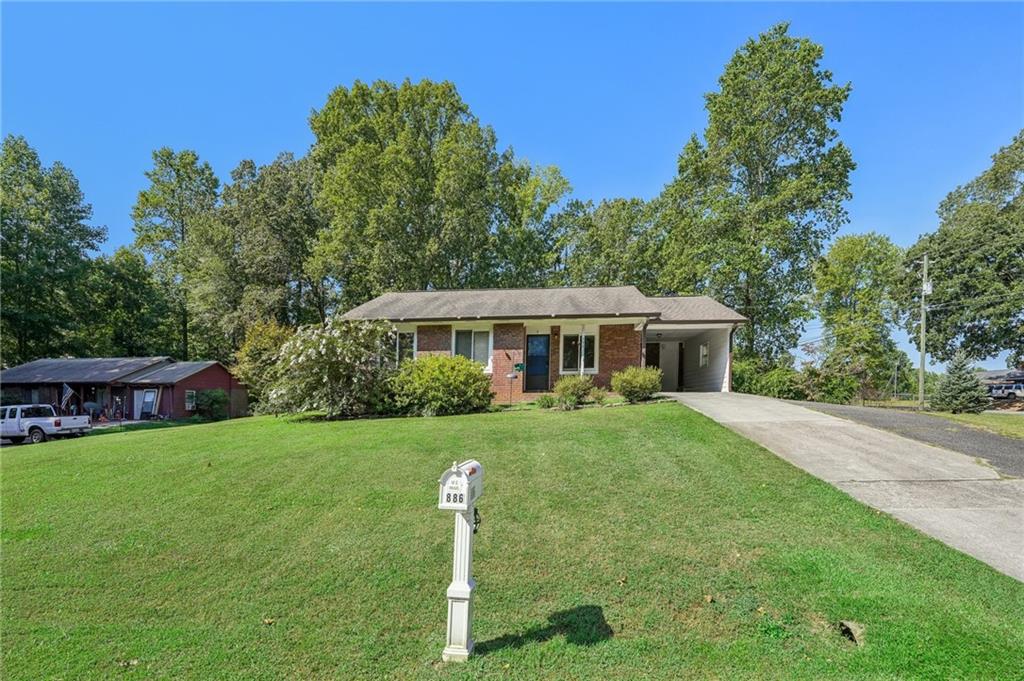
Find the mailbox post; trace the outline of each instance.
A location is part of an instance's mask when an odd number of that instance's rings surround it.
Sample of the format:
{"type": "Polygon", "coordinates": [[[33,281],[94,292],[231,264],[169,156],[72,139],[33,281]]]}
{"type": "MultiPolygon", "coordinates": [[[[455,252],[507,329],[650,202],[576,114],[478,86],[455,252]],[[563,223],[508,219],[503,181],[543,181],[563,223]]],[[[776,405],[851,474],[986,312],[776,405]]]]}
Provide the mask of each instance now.
{"type": "Polygon", "coordinates": [[[474,505],[483,492],[483,467],[477,460],[470,460],[460,464],[456,463],[442,475],[439,481],[438,509],[455,511],[454,542],[452,580],[447,590],[448,609],[446,646],[442,654],[443,661],[465,661],[473,650],[471,625],[472,617],[472,595],[476,585],[472,575],[472,545],[477,515],[474,505]]]}

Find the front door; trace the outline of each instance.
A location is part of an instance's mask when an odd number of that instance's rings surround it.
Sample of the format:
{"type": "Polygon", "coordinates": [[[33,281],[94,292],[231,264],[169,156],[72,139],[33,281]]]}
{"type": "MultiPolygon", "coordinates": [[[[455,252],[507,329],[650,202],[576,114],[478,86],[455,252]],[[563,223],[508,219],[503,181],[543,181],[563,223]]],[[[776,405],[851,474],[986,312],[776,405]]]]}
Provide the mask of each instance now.
{"type": "Polygon", "coordinates": [[[549,390],[549,357],[550,335],[527,335],[527,354],[525,372],[525,390],[542,392],[549,390]]]}

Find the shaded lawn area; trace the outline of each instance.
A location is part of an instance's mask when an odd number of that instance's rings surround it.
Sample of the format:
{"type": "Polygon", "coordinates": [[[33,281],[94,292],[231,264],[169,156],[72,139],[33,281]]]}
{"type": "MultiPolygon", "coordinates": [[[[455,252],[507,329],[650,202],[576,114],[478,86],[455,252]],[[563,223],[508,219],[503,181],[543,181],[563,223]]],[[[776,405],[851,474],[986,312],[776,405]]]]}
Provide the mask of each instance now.
{"type": "Polygon", "coordinates": [[[989,431],[1004,436],[1024,439],[1024,414],[1011,412],[1003,413],[955,414],[944,412],[929,412],[930,414],[948,419],[966,425],[989,431]]]}
{"type": "Polygon", "coordinates": [[[868,508],[679,404],[568,412],[529,411],[461,417],[305,423],[266,417],[3,449],[3,667],[7,678],[91,677],[236,678],[470,678],[486,675],[519,678],[877,678],[1020,677],[1024,646],[1020,617],[1024,585],[868,508]],[[436,479],[453,460],[478,457],[487,469],[475,555],[477,655],[464,665],[442,664],[453,514],[436,510],[436,479]],[[852,619],[867,627],[863,647],[847,642],[832,625],[852,619]]]}

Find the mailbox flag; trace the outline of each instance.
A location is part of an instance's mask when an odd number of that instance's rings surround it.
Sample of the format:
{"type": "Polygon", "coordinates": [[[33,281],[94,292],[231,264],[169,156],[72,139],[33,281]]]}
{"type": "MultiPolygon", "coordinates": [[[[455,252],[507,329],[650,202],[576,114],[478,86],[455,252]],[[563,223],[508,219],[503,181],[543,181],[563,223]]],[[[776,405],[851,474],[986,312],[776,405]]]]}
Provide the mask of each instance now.
{"type": "Polygon", "coordinates": [[[60,405],[63,410],[69,401],[71,397],[74,393],[68,384],[64,383],[62,397],[60,405]]]}

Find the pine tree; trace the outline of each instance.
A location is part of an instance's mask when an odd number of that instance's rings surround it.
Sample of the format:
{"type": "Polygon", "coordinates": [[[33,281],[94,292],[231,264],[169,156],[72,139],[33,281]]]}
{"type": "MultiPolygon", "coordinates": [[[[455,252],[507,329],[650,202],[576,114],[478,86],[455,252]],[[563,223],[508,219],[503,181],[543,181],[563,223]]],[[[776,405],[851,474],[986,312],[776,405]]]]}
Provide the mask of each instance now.
{"type": "Polygon", "coordinates": [[[967,356],[964,351],[958,351],[947,367],[947,372],[939,382],[930,404],[933,409],[955,413],[979,413],[988,406],[989,400],[986,390],[975,373],[967,356]]]}

